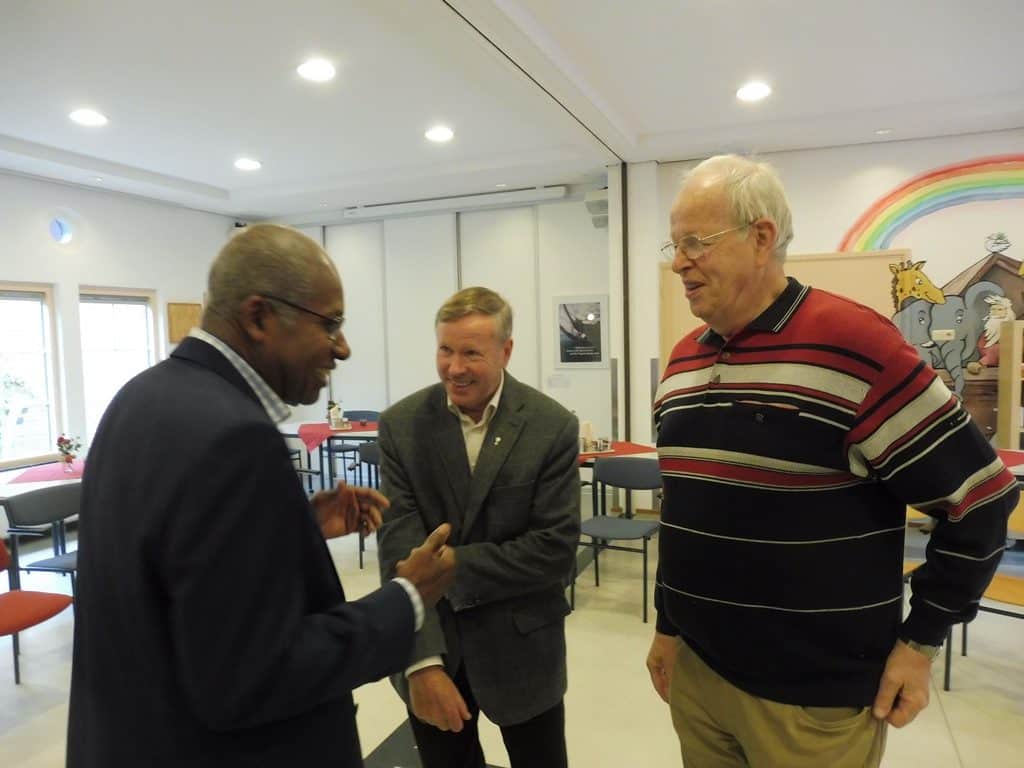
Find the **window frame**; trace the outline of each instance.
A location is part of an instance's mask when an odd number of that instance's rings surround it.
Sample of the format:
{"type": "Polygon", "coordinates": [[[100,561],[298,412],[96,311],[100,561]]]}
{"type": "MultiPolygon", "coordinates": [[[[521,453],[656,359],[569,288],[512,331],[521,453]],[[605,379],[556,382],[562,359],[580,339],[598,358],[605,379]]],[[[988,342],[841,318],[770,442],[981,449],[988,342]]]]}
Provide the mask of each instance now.
{"type": "MultiPolygon", "coordinates": [[[[12,294],[42,294],[45,319],[43,333],[48,372],[50,407],[50,426],[55,439],[63,431],[62,426],[64,422],[61,370],[63,366],[63,359],[57,344],[56,308],[54,298],[54,288],[53,284],[9,281],[1,281],[0,286],[0,293],[12,294]]],[[[0,459],[0,471],[56,461],[59,455],[55,445],[51,453],[7,459],[0,459]]]]}
{"type": "MultiPolygon", "coordinates": [[[[151,354],[149,363],[150,367],[157,364],[163,359],[159,341],[157,302],[157,294],[154,289],[130,288],[89,285],[79,285],[77,303],[80,310],[82,302],[140,304],[144,304],[149,312],[149,340],[151,354]]],[[[85,345],[82,339],[81,328],[81,320],[79,320],[79,329],[78,340],[82,363],[82,382],[84,388],[85,364],[85,345]]],[[[88,420],[84,410],[82,415],[83,423],[88,420]]]]}

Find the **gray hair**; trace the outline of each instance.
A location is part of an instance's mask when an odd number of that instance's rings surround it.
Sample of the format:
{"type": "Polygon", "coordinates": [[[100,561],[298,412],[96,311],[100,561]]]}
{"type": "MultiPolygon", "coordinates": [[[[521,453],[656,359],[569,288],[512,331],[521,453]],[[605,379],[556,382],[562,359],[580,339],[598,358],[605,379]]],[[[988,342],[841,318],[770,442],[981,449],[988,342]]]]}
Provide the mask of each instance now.
{"type": "Polygon", "coordinates": [[[755,161],[739,155],[731,154],[714,156],[705,160],[689,171],[682,180],[684,186],[693,178],[710,178],[721,183],[731,207],[735,223],[742,224],[765,218],[772,220],[778,229],[774,255],[781,261],[785,260],[787,248],[793,237],[792,216],[782,183],[774,169],[768,163],[755,161]]]}
{"type": "MultiPolygon", "coordinates": [[[[302,305],[314,299],[323,277],[322,269],[331,269],[331,263],[319,244],[293,228],[272,224],[255,224],[240,230],[223,246],[210,269],[208,280],[207,311],[225,318],[233,317],[244,299],[252,295],[273,295],[302,305]]],[[[295,315],[286,305],[279,309],[290,316],[295,315]]]]}
{"type": "Polygon", "coordinates": [[[495,331],[498,341],[503,343],[511,338],[513,327],[513,315],[512,308],[504,298],[492,290],[484,287],[475,286],[465,288],[450,297],[439,309],[435,318],[435,327],[441,323],[454,321],[472,314],[480,314],[495,318],[495,331]]]}

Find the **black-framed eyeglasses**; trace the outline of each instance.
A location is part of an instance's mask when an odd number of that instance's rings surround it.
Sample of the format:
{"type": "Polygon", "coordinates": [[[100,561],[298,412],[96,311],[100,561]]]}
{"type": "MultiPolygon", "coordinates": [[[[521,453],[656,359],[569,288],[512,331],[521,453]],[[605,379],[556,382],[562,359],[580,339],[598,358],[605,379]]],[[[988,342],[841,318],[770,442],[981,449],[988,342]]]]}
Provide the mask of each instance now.
{"type": "Polygon", "coordinates": [[[332,341],[336,341],[341,331],[345,319],[343,314],[339,314],[335,316],[327,316],[278,296],[267,294],[262,294],[263,297],[309,314],[321,319],[323,327],[328,337],[332,341]]]}
{"type": "Polygon", "coordinates": [[[721,237],[732,232],[747,228],[754,224],[756,220],[701,237],[694,235],[689,235],[683,238],[677,243],[669,241],[662,245],[660,249],[664,257],[670,260],[674,259],[677,253],[682,253],[684,257],[694,262],[705,256],[709,249],[715,245],[721,237]]]}

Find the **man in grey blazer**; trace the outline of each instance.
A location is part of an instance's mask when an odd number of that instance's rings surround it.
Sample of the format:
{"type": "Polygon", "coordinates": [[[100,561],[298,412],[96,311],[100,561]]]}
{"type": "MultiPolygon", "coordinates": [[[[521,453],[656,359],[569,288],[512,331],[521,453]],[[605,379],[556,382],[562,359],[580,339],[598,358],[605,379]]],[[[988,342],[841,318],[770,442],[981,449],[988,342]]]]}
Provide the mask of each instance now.
{"type": "Polygon", "coordinates": [[[444,600],[428,611],[405,673],[392,679],[410,710],[410,719],[424,768],[479,768],[486,765],[477,734],[477,716],[481,710],[500,727],[513,768],[561,768],[567,765],[563,697],[567,686],[564,617],[570,611],[563,593],[572,568],[579,536],[578,424],[575,416],[553,400],[505,373],[512,349],[512,311],[504,299],[490,289],[475,287],[456,292],[438,311],[435,321],[439,382],[400,401],[383,414],[380,425],[382,489],[391,504],[379,535],[382,578],[392,578],[397,561],[443,521],[453,526],[445,556],[455,557],[456,581],[444,600]]]}

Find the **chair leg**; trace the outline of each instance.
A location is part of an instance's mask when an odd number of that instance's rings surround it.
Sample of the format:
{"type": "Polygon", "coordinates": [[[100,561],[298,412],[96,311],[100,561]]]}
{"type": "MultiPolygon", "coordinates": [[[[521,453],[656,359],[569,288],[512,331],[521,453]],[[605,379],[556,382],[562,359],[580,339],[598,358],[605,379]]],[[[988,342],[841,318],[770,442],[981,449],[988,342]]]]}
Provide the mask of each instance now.
{"type": "Polygon", "coordinates": [[[950,627],[947,631],[945,654],[944,688],[945,692],[950,690],[951,671],[951,659],[952,627],[950,627]]]}
{"type": "Polygon", "coordinates": [[[359,568],[363,570],[364,564],[365,539],[363,535],[360,531],[359,536],[359,568]]]}
{"type": "Polygon", "coordinates": [[[12,640],[15,683],[20,685],[20,672],[19,655],[20,651],[19,646],[18,633],[12,633],[12,640]]]}
{"type": "Polygon", "coordinates": [[[968,624],[963,622],[962,627],[962,642],[961,655],[965,657],[967,656],[967,636],[968,624]]]}
{"type": "Polygon", "coordinates": [[[648,623],[648,540],[645,536],[643,540],[643,623],[648,623]]]}
{"type": "Polygon", "coordinates": [[[597,539],[593,539],[593,544],[594,558],[593,556],[595,579],[595,586],[599,586],[599,552],[601,540],[597,539]]]}

